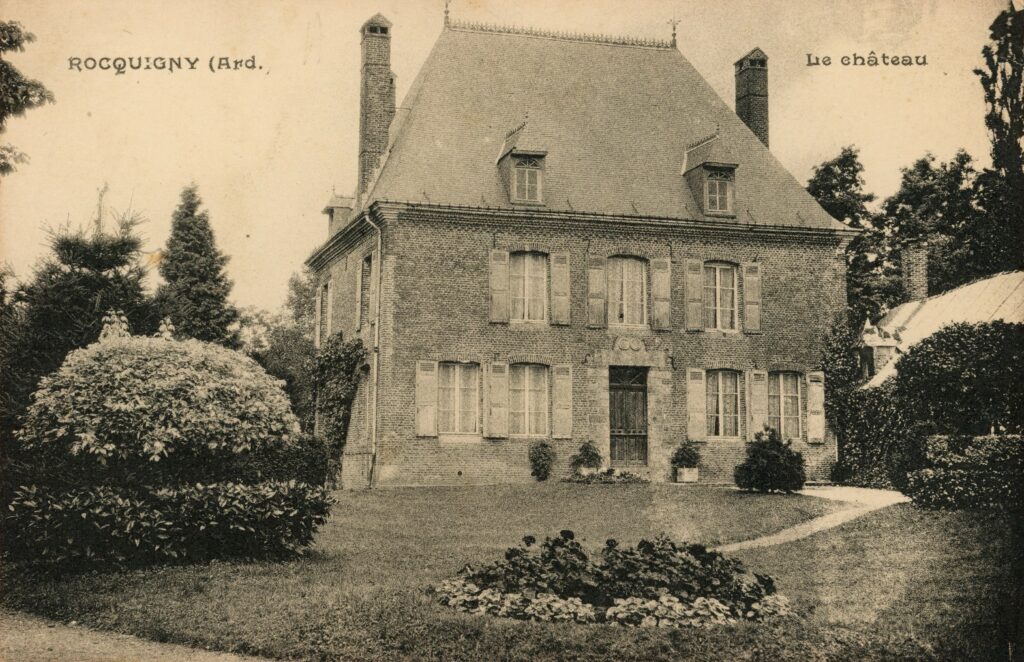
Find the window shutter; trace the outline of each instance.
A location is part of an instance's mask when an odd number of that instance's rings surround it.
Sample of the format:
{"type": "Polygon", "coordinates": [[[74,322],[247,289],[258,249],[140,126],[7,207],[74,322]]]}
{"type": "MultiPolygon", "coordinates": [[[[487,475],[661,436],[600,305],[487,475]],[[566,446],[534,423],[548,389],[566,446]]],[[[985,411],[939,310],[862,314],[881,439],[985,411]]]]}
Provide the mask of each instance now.
{"type": "Polygon", "coordinates": [[[356,333],[361,328],[364,321],[362,317],[363,275],[363,270],[361,262],[356,270],[355,268],[356,275],[355,296],[354,301],[356,322],[355,327],[356,333]]]}
{"type": "Polygon", "coordinates": [[[687,368],[687,437],[692,440],[701,440],[705,438],[707,430],[706,419],[706,400],[705,371],[697,368],[687,368]]]}
{"type": "Polygon", "coordinates": [[[671,259],[665,258],[651,260],[652,276],[653,323],[653,328],[657,330],[671,330],[671,259]]]}
{"type": "Polygon", "coordinates": [[[552,434],[553,438],[560,438],[567,439],[572,437],[572,373],[571,366],[567,364],[553,366],[553,392],[552,396],[553,410],[553,423],[552,434]]]}
{"type": "Polygon", "coordinates": [[[754,370],[747,373],[749,412],[748,439],[753,440],[758,432],[762,431],[768,422],[768,375],[767,371],[754,370]]]}
{"type": "Polygon", "coordinates": [[[570,325],[570,286],[569,253],[555,253],[550,256],[551,272],[551,323],[555,325],[570,325]]]}
{"type": "Polygon", "coordinates": [[[315,348],[319,348],[321,343],[321,317],[322,313],[321,308],[321,298],[320,287],[319,285],[314,289],[315,303],[314,301],[315,309],[314,345],[315,348]]]}
{"type": "Polygon", "coordinates": [[[824,388],[824,374],[821,370],[807,373],[807,438],[809,443],[823,443],[825,439],[824,388]]]}
{"type": "Polygon", "coordinates": [[[607,326],[607,303],[606,258],[593,255],[588,255],[588,315],[587,326],[593,328],[603,328],[607,326]]]}
{"type": "Polygon", "coordinates": [[[509,317],[509,252],[500,250],[490,250],[490,322],[509,322],[509,317]]]}
{"type": "Polygon", "coordinates": [[[698,259],[685,259],[685,299],[686,303],[685,312],[686,331],[700,331],[703,327],[703,262],[698,259]]]}
{"type": "Polygon", "coordinates": [[[743,267],[744,331],[751,333],[761,333],[761,314],[762,304],[761,285],[762,281],[760,264],[754,263],[743,263],[743,267]]]}
{"type": "Polygon", "coordinates": [[[416,368],[416,382],[415,386],[416,402],[416,435],[427,437],[437,436],[436,412],[437,408],[437,361],[417,361],[416,368]]]}
{"type": "Polygon", "coordinates": [[[505,363],[494,362],[490,364],[488,372],[487,401],[485,409],[486,436],[492,438],[501,438],[508,437],[509,421],[509,365],[505,363]]]}

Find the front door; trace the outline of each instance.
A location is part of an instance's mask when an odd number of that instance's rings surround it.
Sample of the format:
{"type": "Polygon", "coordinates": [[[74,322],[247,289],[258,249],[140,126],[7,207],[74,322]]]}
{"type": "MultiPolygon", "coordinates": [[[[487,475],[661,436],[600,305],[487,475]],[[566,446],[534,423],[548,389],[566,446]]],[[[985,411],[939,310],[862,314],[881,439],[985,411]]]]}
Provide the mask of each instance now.
{"type": "Polygon", "coordinates": [[[620,367],[614,366],[609,368],[610,424],[610,465],[620,467],[647,465],[647,367],[620,367]]]}

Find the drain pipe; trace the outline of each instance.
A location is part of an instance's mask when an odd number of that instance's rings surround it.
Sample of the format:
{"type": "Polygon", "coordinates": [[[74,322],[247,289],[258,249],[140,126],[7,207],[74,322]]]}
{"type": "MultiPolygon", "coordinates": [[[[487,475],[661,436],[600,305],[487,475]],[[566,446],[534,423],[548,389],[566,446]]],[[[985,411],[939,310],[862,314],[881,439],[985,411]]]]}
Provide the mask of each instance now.
{"type": "Polygon", "coordinates": [[[373,488],[377,458],[377,442],[379,385],[380,381],[379,374],[380,330],[383,267],[382,236],[382,228],[370,218],[370,210],[366,211],[364,218],[377,232],[377,266],[378,274],[375,300],[376,308],[375,315],[373,356],[372,360],[373,382],[372,413],[370,418],[371,460],[368,478],[368,487],[373,488]]]}

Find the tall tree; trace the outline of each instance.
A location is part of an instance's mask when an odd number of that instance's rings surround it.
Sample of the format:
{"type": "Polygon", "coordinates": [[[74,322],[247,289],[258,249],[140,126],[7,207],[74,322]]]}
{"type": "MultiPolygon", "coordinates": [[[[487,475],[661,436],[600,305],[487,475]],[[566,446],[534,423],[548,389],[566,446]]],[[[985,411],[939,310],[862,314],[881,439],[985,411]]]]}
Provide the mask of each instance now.
{"type": "Polygon", "coordinates": [[[985,67],[975,70],[983,88],[987,111],[985,121],[991,140],[992,168],[982,172],[978,179],[977,192],[979,203],[988,217],[986,244],[993,270],[1024,268],[1024,157],[1024,11],[1015,10],[1011,2],[1008,8],[999,14],[990,27],[991,43],[983,47],[985,67]]]}
{"type": "Polygon", "coordinates": [[[872,223],[872,214],[867,205],[875,200],[875,195],[864,191],[863,166],[859,159],[859,151],[853,146],[842,147],[838,156],[815,167],[807,186],[808,191],[828,213],[849,227],[861,230],[861,234],[851,241],[846,251],[848,318],[851,328],[859,329],[866,319],[877,319],[896,296],[896,279],[883,269],[883,261],[879,260],[878,236],[872,223]]]}
{"type": "MultiPolygon", "coordinates": [[[[0,134],[6,130],[6,122],[9,117],[23,115],[25,111],[54,101],[54,95],[39,81],[28,79],[4,58],[2,54],[14,51],[23,51],[26,44],[35,40],[35,35],[24,30],[20,23],[11,21],[0,21],[0,134]]],[[[16,169],[16,164],[28,162],[26,155],[10,144],[1,144],[0,149],[0,176],[8,174],[16,169]]]]}
{"type": "Polygon", "coordinates": [[[235,324],[239,317],[238,311],[228,300],[232,285],[224,271],[228,258],[217,249],[207,211],[199,209],[202,203],[194,183],[182,191],[179,205],[173,214],[171,234],[158,270],[166,282],[157,289],[157,301],[163,315],[170,317],[178,334],[231,347],[238,347],[239,341],[235,324]]]}

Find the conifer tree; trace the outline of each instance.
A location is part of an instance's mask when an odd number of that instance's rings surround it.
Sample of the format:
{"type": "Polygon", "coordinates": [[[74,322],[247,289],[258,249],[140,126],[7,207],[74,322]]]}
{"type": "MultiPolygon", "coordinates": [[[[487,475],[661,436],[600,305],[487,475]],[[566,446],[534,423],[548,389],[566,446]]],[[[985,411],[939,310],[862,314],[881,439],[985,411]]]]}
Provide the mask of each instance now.
{"type": "Polygon", "coordinates": [[[239,343],[236,325],[239,315],[237,310],[228,300],[232,285],[224,271],[228,258],[217,249],[207,210],[199,210],[202,202],[195,184],[182,190],[180,202],[172,217],[172,229],[159,269],[165,283],[157,290],[157,301],[162,315],[170,318],[179,335],[217,343],[230,347],[237,347],[239,343]]]}

